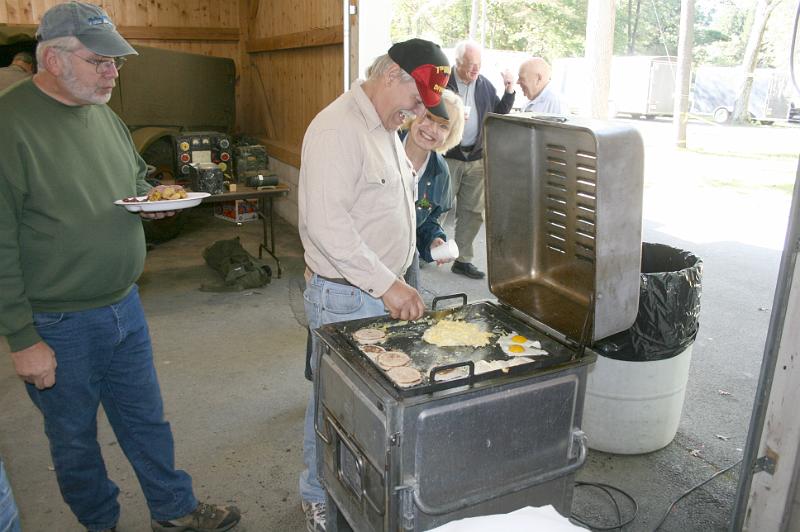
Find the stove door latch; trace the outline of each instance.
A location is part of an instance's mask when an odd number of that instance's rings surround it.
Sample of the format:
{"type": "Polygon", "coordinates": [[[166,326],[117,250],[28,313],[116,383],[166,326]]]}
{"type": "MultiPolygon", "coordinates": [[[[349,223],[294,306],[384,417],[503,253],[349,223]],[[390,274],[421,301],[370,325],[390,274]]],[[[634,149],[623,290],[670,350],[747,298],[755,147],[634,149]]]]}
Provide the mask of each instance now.
{"type": "Polygon", "coordinates": [[[587,443],[587,437],[584,431],[577,428],[573,430],[569,453],[570,459],[572,459],[580,462],[581,466],[585,460],[587,443]]]}
{"type": "Polygon", "coordinates": [[[400,515],[399,529],[403,531],[411,531],[415,530],[414,525],[415,516],[414,507],[414,486],[403,485],[395,487],[395,490],[398,495],[400,515]]]}

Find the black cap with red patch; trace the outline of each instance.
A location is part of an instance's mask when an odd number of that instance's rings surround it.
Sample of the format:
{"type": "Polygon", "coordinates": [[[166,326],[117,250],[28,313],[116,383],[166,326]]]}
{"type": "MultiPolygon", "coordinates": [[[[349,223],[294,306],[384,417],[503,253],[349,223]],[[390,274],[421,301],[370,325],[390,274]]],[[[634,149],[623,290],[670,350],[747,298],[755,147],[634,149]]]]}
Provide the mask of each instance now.
{"type": "Polygon", "coordinates": [[[405,71],[414,78],[422,100],[425,106],[435,115],[445,119],[449,118],[443,102],[441,96],[447,85],[451,70],[448,60],[438,44],[425,40],[416,38],[394,44],[388,51],[388,56],[405,71]]]}

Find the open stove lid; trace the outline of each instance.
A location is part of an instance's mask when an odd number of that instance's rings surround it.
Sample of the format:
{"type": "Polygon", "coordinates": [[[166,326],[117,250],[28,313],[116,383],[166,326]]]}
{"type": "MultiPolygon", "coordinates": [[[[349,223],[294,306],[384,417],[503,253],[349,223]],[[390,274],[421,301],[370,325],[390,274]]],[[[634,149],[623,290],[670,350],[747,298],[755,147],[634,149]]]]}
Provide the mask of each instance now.
{"type": "Polygon", "coordinates": [[[488,114],[484,126],[484,159],[486,179],[486,226],[489,288],[500,301],[547,325],[580,343],[587,344],[629,328],[635,320],[638,308],[640,275],[643,177],[643,145],[639,132],[632,127],[605,122],[527,114],[509,115],[488,114]]]}

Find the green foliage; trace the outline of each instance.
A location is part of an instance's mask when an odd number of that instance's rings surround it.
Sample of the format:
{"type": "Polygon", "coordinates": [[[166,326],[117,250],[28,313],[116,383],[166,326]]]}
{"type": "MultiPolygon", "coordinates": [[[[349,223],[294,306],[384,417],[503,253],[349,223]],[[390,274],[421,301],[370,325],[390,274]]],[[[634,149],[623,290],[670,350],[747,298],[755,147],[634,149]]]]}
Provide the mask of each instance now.
{"type": "MultiPolygon", "coordinates": [[[[476,40],[484,43],[487,48],[522,51],[550,59],[582,55],[584,51],[587,0],[473,0],[486,7],[485,26],[483,30],[479,11],[476,40]]],[[[613,51],[618,55],[676,55],[677,49],[681,0],[617,0],[617,7],[613,51]]],[[[695,15],[694,62],[718,65],[737,65],[741,63],[751,23],[754,2],[746,0],[695,0],[695,15]]],[[[447,48],[468,37],[472,0],[395,0],[391,34],[392,40],[397,41],[417,36],[432,39],[447,48]]],[[[785,65],[793,12],[796,2],[783,0],[771,17],[759,58],[759,66],[778,66],[785,65]]]]}
{"type": "Polygon", "coordinates": [[[487,45],[493,48],[522,51],[547,58],[553,58],[578,55],[582,54],[584,49],[586,10],[586,0],[542,0],[534,2],[527,0],[489,0],[487,7],[487,45]]]}
{"type": "Polygon", "coordinates": [[[735,66],[741,63],[748,37],[749,23],[751,16],[749,10],[741,9],[732,0],[722,0],[709,9],[707,25],[703,28],[695,27],[695,39],[694,58],[695,62],[720,66],[735,66]]]}
{"type": "MultiPolygon", "coordinates": [[[[488,48],[522,51],[551,58],[582,54],[585,35],[586,0],[486,0],[486,20],[483,40],[488,48]]],[[[423,0],[396,0],[392,27],[392,40],[397,41],[416,36],[428,37],[440,43],[445,47],[451,47],[468,36],[472,0],[445,0],[438,2],[423,0]]],[[[476,40],[481,41],[481,23],[479,19],[476,40]]]]}
{"type": "Polygon", "coordinates": [[[619,0],[617,6],[615,29],[614,55],[676,55],[677,51],[681,4],[680,0],[629,0],[619,0]],[[636,14],[636,7],[638,1],[639,5],[638,21],[636,14]],[[629,2],[631,6],[631,14],[629,18],[629,2]],[[631,43],[628,37],[632,35],[631,43]]]}

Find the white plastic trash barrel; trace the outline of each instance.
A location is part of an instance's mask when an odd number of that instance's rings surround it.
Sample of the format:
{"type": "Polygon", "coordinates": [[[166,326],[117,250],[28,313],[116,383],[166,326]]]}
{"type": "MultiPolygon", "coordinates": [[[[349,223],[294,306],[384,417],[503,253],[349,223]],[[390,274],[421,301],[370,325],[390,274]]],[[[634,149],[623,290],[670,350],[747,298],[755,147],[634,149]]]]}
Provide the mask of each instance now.
{"type": "Polygon", "coordinates": [[[670,443],[676,434],[681,415],[687,384],[693,344],[690,344],[684,351],[670,358],[654,361],[623,361],[598,355],[596,364],[589,367],[582,428],[587,436],[588,447],[600,451],[617,454],[641,454],[661,449],[670,443]]]}

